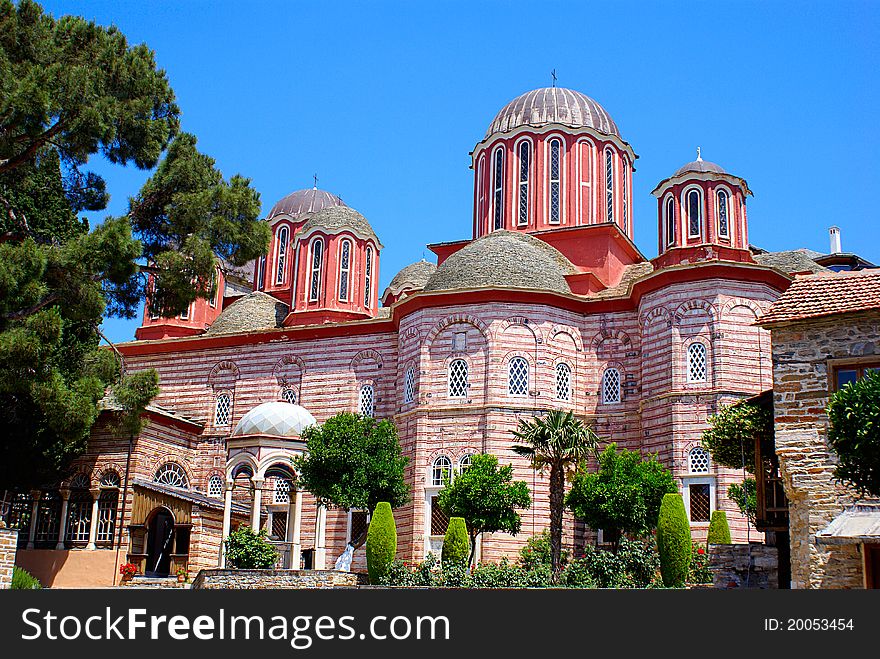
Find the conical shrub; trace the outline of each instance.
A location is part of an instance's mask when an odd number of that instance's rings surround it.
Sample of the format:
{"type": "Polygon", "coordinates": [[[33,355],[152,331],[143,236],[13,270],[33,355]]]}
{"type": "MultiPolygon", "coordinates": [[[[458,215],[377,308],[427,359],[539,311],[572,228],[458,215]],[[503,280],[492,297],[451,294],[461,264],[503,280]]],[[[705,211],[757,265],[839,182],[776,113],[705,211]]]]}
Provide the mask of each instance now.
{"type": "Polygon", "coordinates": [[[397,546],[397,536],[395,522],[390,504],[386,502],[379,502],[376,507],[369,525],[366,543],[366,555],[369,578],[371,584],[378,584],[389,568],[395,557],[397,546]]]}
{"type": "Polygon", "coordinates": [[[444,539],[441,556],[442,564],[449,565],[457,563],[466,563],[470,553],[470,543],[464,518],[460,517],[451,517],[444,539]]]}
{"type": "Polygon", "coordinates": [[[662,500],[658,519],[657,534],[657,545],[660,562],[661,574],[663,582],[666,587],[683,587],[687,581],[692,553],[692,542],[689,525],[681,494],[665,494],[662,500]]]}
{"type": "Polygon", "coordinates": [[[707,537],[707,545],[719,544],[731,544],[731,535],[729,526],[725,511],[714,511],[712,514],[707,537]]]}

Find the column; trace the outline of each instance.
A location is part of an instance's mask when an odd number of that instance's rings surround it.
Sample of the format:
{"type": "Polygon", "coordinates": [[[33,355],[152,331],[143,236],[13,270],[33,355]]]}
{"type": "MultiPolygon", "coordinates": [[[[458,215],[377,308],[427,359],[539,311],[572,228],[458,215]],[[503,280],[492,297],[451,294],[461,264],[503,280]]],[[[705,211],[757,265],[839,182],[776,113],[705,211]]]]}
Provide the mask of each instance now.
{"type": "Polygon", "coordinates": [[[62,488],[60,492],[62,503],[59,524],[58,541],[55,548],[57,550],[61,550],[65,549],[65,539],[67,523],[67,517],[70,493],[70,489],[62,488]]]}
{"type": "Polygon", "coordinates": [[[89,539],[86,548],[88,550],[92,550],[96,549],[96,537],[99,524],[99,501],[101,492],[100,488],[91,488],[90,493],[92,497],[92,506],[90,522],[89,539]]]}
{"type": "Polygon", "coordinates": [[[37,523],[37,519],[40,499],[42,494],[40,490],[34,490],[31,492],[32,500],[32,512],[31,516],[27,549],[34,549],[35,545],[35,535],[37,523]]]}
{"type": "Polygon", "coordinates": [[[316,530],[315,569],[320,570],[326,569],[326,549],[325,544],[326,522],[326,507],[319,503],[317,509],[316,530]]]}
{"type": "Polygon", "coordinates": [[[231,530],[231,511],[233,491],[234,481],[230,480],[225,480],[225,487],[224,511],[222,533],[219,554],[219,563],[220,567],[225,567],[225,540],[229,537],[231,530]]]}
{"type": "Polygon", "coordinates": [[[301,559],[301,529],[302,497],[301,492],[297,489],[294,494],[288,510],[288,534],[287,541],[291,543],[291,569],[300,569],[301,559]]]}
{"type": "Polygon", "coordinates": [[[251,522],[253,531],[256,533],[260,531],[260,510],[262,498],[262,490],[264,482],[264,479],[253,478],[252,481],[254,488],[253,502],[252,517],[251,522]]]}

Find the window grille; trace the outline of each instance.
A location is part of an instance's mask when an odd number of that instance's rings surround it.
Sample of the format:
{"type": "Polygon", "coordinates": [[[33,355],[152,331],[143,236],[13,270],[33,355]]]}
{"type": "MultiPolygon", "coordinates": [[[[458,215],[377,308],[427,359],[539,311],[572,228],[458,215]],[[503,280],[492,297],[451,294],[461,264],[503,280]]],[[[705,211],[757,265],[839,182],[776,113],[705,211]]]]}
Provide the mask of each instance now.
{"type": "Polygon", "coordinates": [[[323,255],[323,243],[319,238],[313,242],[311,251],[312,255],[311,283],[310,288],[310,301],[317,301],[319,298],[322,273],[323,255]]]}
{"type": "Polygon", "coordinates": [[[462,473],[471,467],[472,463],[473,453],[469,453],[464,455],[459,459],[458,468],[459,473],[462,473]]]}
{"type": "Polygon", "coordinates": [[[432,497],[431,502],[431,536],[445,536],[449,523],[449,516],[440,508],[438,497],[432,497]]]}
{"type": "Polygon", "coordinates": [[[33,500],[31,495],[26,493],[18,493],[13,498],[6,518],[6,522],[9,528],[17,529],[19,532],[19,545],[26,544],[28,540],[33,504],[33,500]]]}
{"type": "Polygon", "coordinates": [[[107,488],[118,488],[120,485],[120,476],[114,469],[108,469],[102,473],[99,486],[107,488]]]}
{"type": "Polygon", "coordinates": [[[350,517],[349,540],[354,541],[358,539],[365,534],[368,528],[369,518],[367,511],[363,511],[351,510],[350,517]]]}
{"type": "Polygon", "coordinates": [[[529,389],[529,366],[527,361],[521,357],[515,357],[509,361],[509,395],[514,396],[524,396],[528,395],[529,389]]]}
{"type": "Polygon", "coordinates": [[[494,218],[494,229],[498,230],[504,228],[503,211],[503,205],[504,201],[503,194],[504,156],[503,150],[500,148],[495,151],[494,160],[495,158],[494,171],[494,206],[493,210],[494,218]]]}
{"type": "Polygon", "coordinates": [[[619,403],[621,400],[621,379],[619,371],[615,368],[609,368],[603,373],[602,384],[602,393],[603,403],[608,404],[619,403]]]}
{"type": "Polygon", "coordinates": [[[230,424],[231,420],[231,398],[229,394],[224,393],[217,395],[215,409],[215,426],[226,426],[230,424]]]}
{"type": "Polygon", "coordinates": [[[728,203],[728,196],[727,192],[720,189],[717,196],[718,204],[719,235],[722,237],[729,237],[728,203]]]}
{"type": "Polygon", "coordinates": [[[349,294],[350,267],[351,253],[351,242],[347,240],[342,242],[340,249],[340,267],[339,298],[340,301],[347,301],[349,294]]]}
{"type": "Polygon", "coordinates": [[[368,308],[371,306],[372,278],[373,252],[372,247],[367,247],[365,253],[365,272],[364,295],[364,306],[368,308]]]}
{"type": "Polygon", "coordinates": [[[559,224],[561,216],[561,142],[558,138],[550,141],[550,165],[549,170],[550,202],[550,211],[549,222],[553,224],[559,224]]]}
{"type": "Polygon", "coordinates": [[[210,477],[208,482],[207,491],[208,496],[214,498],[222,498],[224,491],[224,481],[222,477],[215,474],[210,477]]]}
{"type": "Polygon", "coordinates": [[[415,398],[415,369],[413,366],[409,366],[405,372],[403,392],[404,396],[404,402],[409,403],[413,402],[415,398]]]}
{"type": "Polygon", "coordinates": [[[571,401],[571,368],[566,363],[561,363],[556,366],[556,399],[563,401],[571,401]]]}
{"type": "Polygon", "coordinates": [[[282,400],[290,404],[297,404],[297,395],[295,389],[287,387],[282,390],[281,397],[282,400]]]}
{"type": "Polygon", "coordinates": [[[71,493],[68,503],[68,511],[66,527],[66,534],[65,541],[75,543],[83,543],[88,542],[91,523],[92,500],[87,490],[71,493]]]}
{"type": "Polygon", "coordinates": [[[290,503],[290,493],[292,488],[292,484],[290,480],[285,478],[276,478],[275,481],[273,500],[275,504],[286,504],[290,503]]]}
{"type": "Polygon", "coordinates": [[[112,544],[114,536],[115,520],[117,512],[118,494],[117,490],[106,490],[101,493],[98,505],[98,524],[96,536],[96,542],[103,544],[112,544]]]}
{"type": "Polygon", "coordinates": [[[696,341],[690,345],[687,350],[687,376],[688,382],[705,382],[707,379],[707,351],[705,345],[696,341]]]}
{"type": "Polygon", "coordinates": [[[523,226],[528,224],[529,196],[529,179],[530,157],[530,143],[527,141],[522,141],[519,148],[520,164],[518,198],[519,203],[518,220],[518,225],[523,226]]]}
{"type": "Polygon", "coordinates": [[[687,202],[689,229],[689,237],[699,237],[701,233],[702,218],[701,217],[701,196],[698,190],[690,190],[687,194],[686,200],[687,202]]]}
{"type": "Polygon", "coordinates": [[[432,486],[436,487],[440,487],[444,485],[446,480],[450,477],[452,466],[451,460],[446,455],[440,455],[434,461],[432,467],[432,486]]]}
{"type": "Polygon", "coordinates": [[[628,170],[628,163],[623,158],[622,167],[621,195],[622,201],[622,225],[625,229],[628,215],[628,193],[627,186],[628,178],[627,174],[628,170]]]}
{"type": "Polygon", "coordinates": [[[70,482],[70,489],[75,490],[86,490],[90,488],[91,484],[89,476],[90,475],[80,472],[73,477],[70,482]]]}
{"type": "Polygon", "coordinates": [[[42,497],[37,508],[37,514],[35,534],[35,542],[46,544],[57,543],[58,537],[61,503],[58,492],[45,492],[42,497]]]}
{"type": "Polygon", "coordinates": [[[689,469],[690,473],[709,473],[710,469],[709,454],[706,450],[701,447],[694,447],[689,453],[689,469]]]}
{"type": "Polygon", "coordinates": [[[179,465],[172,462],[168,462],[159,467],[156,472],[154,478],[154,482],[174,487],[186,489],[189,487],[187,476],[183,468],[179,465]]]}
{"type": "Polygon", "coordinates": [[[606,222],[614,222],[614,202],[613,193],[614,183],[613,152],[608,148],[605,152],[605,176],[606,198],[606,222]]]}
{"type": "Polygon", "coordinates": [[[462,359],[455,359],[450,362],[448,369],[448,396],[454,398],[462,398],[467,396],[468,392],[468,365],[466,361],[462,359]]]}
{"type": "Polygon", "coordinates": [[[673,244],[675,241],[675,229],[674,206],[674,200],[671,196],[667,198],[666,205],[666,240],[667,246],[673,244]]]}
{"type": "Polygon", "coordinates": [[[359,404],[359,413],[365,417],[372,417],[374,413],[374,389],[372,385],[367,384],[360,387],[359,404]]]}
{"type": "Polygon", "coordinates": [[[689,484],[689,496],[690,518],[690,522],[709,522],[711,509],[710,502],[710,484],[689,484]]]}
{"type": "Polygon", "coordinates": [[[285,280],[286,270],[286,262],[289,231],[286,226],[282,226],[279,230],[277,236],[277,261],[276,284],[283,284],[285,280]]]}
{"type": "Polygon", "coordinates": [[[288,521],[288,513],[281,511],[274,511],[272,514],[271,537],[276,540],[285,540],[286,538],[288,521]]]}

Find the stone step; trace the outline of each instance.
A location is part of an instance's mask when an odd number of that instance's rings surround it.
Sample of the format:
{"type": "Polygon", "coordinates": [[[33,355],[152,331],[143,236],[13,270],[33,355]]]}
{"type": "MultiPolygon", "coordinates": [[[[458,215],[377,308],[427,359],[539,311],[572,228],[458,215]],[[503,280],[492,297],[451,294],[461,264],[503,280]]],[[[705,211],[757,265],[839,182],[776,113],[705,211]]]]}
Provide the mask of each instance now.
{"type": "Polygon", "coordinates": [[[166,589],[171,588],[185,588],[187,589],[191,587],[191,583],[179,583],[176,577],[153,577],[135,576],[127,583],[127,587],[132,588],[166,589]]]}

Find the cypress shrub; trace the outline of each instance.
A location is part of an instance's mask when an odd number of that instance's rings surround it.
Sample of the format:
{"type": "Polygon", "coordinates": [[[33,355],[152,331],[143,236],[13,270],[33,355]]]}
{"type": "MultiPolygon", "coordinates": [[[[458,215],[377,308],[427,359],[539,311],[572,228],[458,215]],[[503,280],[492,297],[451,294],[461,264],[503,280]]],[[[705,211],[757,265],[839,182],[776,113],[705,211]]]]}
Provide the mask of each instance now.
{"type": "Polygon", "coordinates": [[[464,564],[468,559],[470,552],[470,543],[464,518],[460,517],[451,517],[444,539],[441,556],[441,560],[444,566],[454,564],[464,564]]]}
{"type": "Polygon", "coordinates": [[[681,494],[667,494],[663,497],[659,514],[657,532],[657,542],[662,580],[666,587],[683,587],[688,577],[691,559],[692,543],[688,521],[681,494]]]}
{"type": "Polygon", "coordinates": [[[395,557],[397,546],[397,536],[395,522],[390,504],[386,502],[379,502],[376,507],[369,525],[366,543],[366,555],[370,584],[379,584],[391,565],[395,557]]]}
{"type": "Polygon", "coordinates": [[[12,582],[10,588],[15,590],[38,589],[42,588],[41,584],[38,579],[26,571],[15,565],[13,568],[12,582]]]}
{"type": "Polygon", "coordinates": [[[719,511],[715,510],[712,514],[707,537],[707,545],[718,544],[731,544],[731,536],[728,522],[725,511],[719,511]]]}

